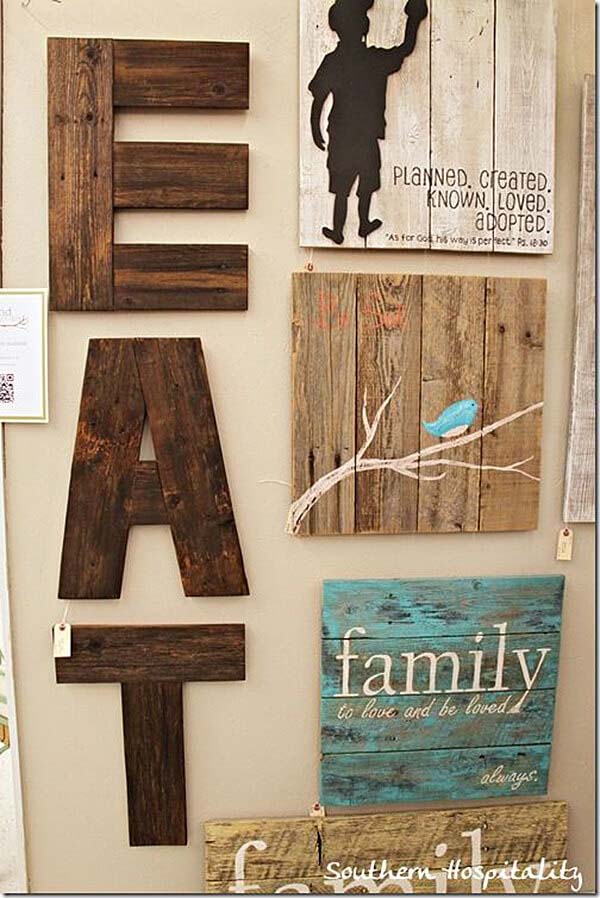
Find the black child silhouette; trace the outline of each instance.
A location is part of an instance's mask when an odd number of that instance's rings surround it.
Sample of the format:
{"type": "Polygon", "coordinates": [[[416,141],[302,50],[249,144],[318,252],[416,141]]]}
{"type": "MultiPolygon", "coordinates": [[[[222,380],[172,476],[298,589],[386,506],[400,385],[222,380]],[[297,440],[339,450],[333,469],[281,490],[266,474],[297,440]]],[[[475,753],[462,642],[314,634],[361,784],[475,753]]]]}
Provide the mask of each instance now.
{"type": "Polygon", "coordinates": [[[404,60],[415,48],[419,26],[428,13],[426,0],[409,0],[404,10],[407,17],[405,36],[402,44],[389,49],[366,46],[366,39],[370,26],[368,13],[376,0],[336,0],[329,12],[329,26],[340,37],[336,49],[324,58],[309,86],[314,98],[311,114],[312,135],[316,146],[322,150],[326,149],[321,129],[321,116],[324,104],[329,94],[333,94],[333,104],[328,123],[328,167],[330,178],[329,191],[335,195],[333,228],[323,227],[323,234],[337,245],[343,244],[349,194],[358,178],[359,236],[365,238],[383,225],[381,219],[370,220],[370,207],[373,194],[380,189],[381,155],[379,141],[385,139],[386,123],[385,117],[388,76],[400,70],[404,60]]]}

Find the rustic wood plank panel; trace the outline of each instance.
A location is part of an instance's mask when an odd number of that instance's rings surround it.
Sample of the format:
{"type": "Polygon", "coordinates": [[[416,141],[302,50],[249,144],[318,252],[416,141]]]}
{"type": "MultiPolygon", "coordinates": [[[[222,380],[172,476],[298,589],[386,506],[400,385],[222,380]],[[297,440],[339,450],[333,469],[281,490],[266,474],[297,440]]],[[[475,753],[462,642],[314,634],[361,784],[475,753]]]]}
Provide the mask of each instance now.
{"type": "MultiPolygon", "coordinates": [[[[480,186],[480,173],[493,168],[494,148],[494,42],[495,0],[459,0],[453,3],[435,2],[431,4],[431,168],[449,173],[441,190],[433,188],[431,208],[431,245],[433,249],[469,251],[481,251],[482,233],[475,228],[475,210],[486,211],[486,197],[480,186]]],[[[492,238],[488,237],[488,250],[493,248],[492,238]]]]}
{"type": "Polygon", "coordinates": [[[425,582],[406,581],[407,593],[394,581],[379,582],[368,581],[366,596],[361,582],[347,584],[345,591],[339,581],[326,582],[323,597],[323,630],[321,668],[321,804],[337,806],[398,802],[545,794],[550,761],[560,646],[560,611],[564,579],[550,577],[548,595],[540,594],[536,601],[537,618],[531,618],[532,598],[515,598],[517,583],[513,577],[505,590],[499,580],[490,580],[488,590],[477,580],[477,590],[465,591],[466,604],[461,608],[461,585],[449,580],[445,606],[440,581],[434,581],[431,600],[425,582]],[[508,602],[499,601],[495,584],[508,602]],[[511,632],[509,621],[514,621],[518,632],[511,632]],[[479,603],[473,601],[475,591],[482,597],[479,603]],[[420,635],[407,636],[416,629],[420,635]]]}
{"type": "Polygon", "coordinates": [[[248,247],[239,245],[193,245],[117,244],[114,248],[114,309],[151,311],[224,310],[246,310],[248,306],[248,247]]]}
{"type": "Polygon", "coordinates": [[[595,198],[596,180],[596,118],[595,111],[596,97],[595,76],[589,75],[585,77],[583,97],[580,202],[576,296],[576,312],[570,430],[565,484],[564,519],[566,523],[593,523],[596,517],[595,504],[596,359],[595,345],[596,339],[596,259],[595,230],[596,208],[595,198]]]}
{"type": "Polygon", "coordinates": [[[108,310],[112,309],[113,171],[112,155],[113,135],[112,74],[113,68],[112,42],[108,40],[50,38],[48,44],[49,221],[50,261],[50,300],[52,309],[68,311],[89,310],[108,310]]]}
{"type": "Polygon", "coordinates": [[[466,579],[364,580],[327,580],[324,584],[322,639],[342,639],[349,628],[356,624],[357,607],[369,625],[368,631],[371,638],[414,638],[432,635],[452,637],[477,633],[498,635],[494,625],[500,619],[507,623],[510,634],[525,634],[535,632],[560,633],[565,580],[563,576],[543,577],[514,577],[466,579]]]}
{"type": "Polygon", "coordinates": [[[130,846],[187,845],[186,793],[182,689],[182,683],[154,683],[130,683],[122,685],[122,709],[129,820],[130,846]]]}
{"type": "Polygon", "coordinates": [[[72,656],[55,660],[57,683],[133,683],[152,682],[157,683],[199,681],[229,681],[245,679],[245,629],[243,624],[224,624],[218,625],[140,626],[117,626],[75,625],[72,629],[72,656]]]}
{"type": "MultiPolygon", "coordinates": [[[[293,277],[293,494],[297,498],[319,478],[353,458],[355,451],[356,325],[356,277],[352,275],[315,275],[300,273],[293,277]]],[[[325,535],[340,533],[353,533],[355,528],[355,486],[352,474],[318,502],[305,520],[300,534],[325,535]]]]}
{"type": "Polygon", "coordinates": [[[530,661],[529,676],[533,675],[540,658],[544,660],[534,684],[536,689],[554,689],[557,680],[560,642],[560,635],[542,632],[526,635],[509,635],[501,641],[498,636],[487,635],[479,644],[475,642],[477,631],[466,637],[435,637],[407,639],[372,639],[369,627],[364,627],[368,638],[361,638],[359,633],[354,633],[350,643],[352,653],[358,657],[349,664],[348,689],[344,689],[340,659],[343,652],[342,640],[323,640],[322,647],[321,693],[323,698],[343,698],[345,693],[360,697],[361,703],[365,695],[377,694],[386,695],[383,685],[389,679],[389,687],[396,693],[413,695],[415,705],[426,705],[420,694],[426,697],[436,694],[452,695],[463,692],[474,694],[496,691],[498,661],[504,647],[502,686],[513,693],[522,692],[526,689],[521,659],[515,653],[526,645],[530,661]],[[474,673],[472,656],[463,654],[467,645],[470,650],[481,649],[483,668],[479,677],[479,688],[473,689],[474,673]],[[383,678],[384,656],[391,657],[389,678],[383,678]],[[364,691],[364,682],[374,674],[376,679],[368,693],[364,691]],[[409,682],[407,654],[414,658],[412,677],[409,682]],[[444,653],[454,653],[460,662],[455,666],[444,653]],[[439,656],[441,660],[433,664],[427,653],[439,656]],[[369,659],[374,656],[379,663],[366,666],[369,659]]]}
{"type": "Polygon", "coordinates": [[[375,700],[366,698],[359,703],[353,702],[354,707],[363,709],[349,720],[339,721],[339,701],[333,698],[322,703],[321,722],[321,751],[325,754],[345,754],[350,752],[375,753],[398,750],[403,751],[477,747],[482,744],[498,746],[525,744],[529,741],[541,744],[552,742],[555,704],[555,693],[553,689],[536,689],[526,697],[528,715],[510,714],[510,710],[523,698],[523,692],[512,692],[509,697],[506,692],[488,693],[484,701],[479,695],[452,694],[452,706],[458,709],[456,715],[439,717],[435,713],[444,704],[445,696],[432,696],[423,704],[428,716],[421,718],[418,730],[411,715],[415,703],[414,696],[380,696],[375,700]],[[468,716],[481,713],[478,730],[474,731],[468,716]],[[491,716],[486,709],[494,706],[505,710],[491,716]]]}
{"type": "Polygon", "coordinates": [[[248,595],[249,591],[234,516],[201,341],[197,339],[140,339],[135,341],[135,352],[149,423],[159,467],[159,474],[186,595],[201,596],[248,595]]]}
{"type": "Polygon", "coordinates": [[[494,239],[494,252],[549,253],[553,252],[556,88],[556,14],[554,0],[505,0],[496,3],[495,69],[495,148],[494,169],[499,173],[526,173],[526,182],[514,191],[509,179],[505,185],[498,179],[494,193],[494,211],[497,219],[502,215],[509,216],[506,227],[497,227],[494,239]],[[529,222],[518,218],[528,214],[529,222]]]}
{"type": "Polygon", "coordinates": [[[136,367],[132,340],[90,340],[73,459],[63,546],[59,588],[59,596],[64,599],[98,599],[119,598],[128,536],[130,501],[140,451],[144,419],[144,403],[136,367]]]}
{"type": "Polygon", "coordinates": [[[249,109],[249,47],[248,43],[141,40],[115,40],[114,45],[114,105],[142,107],[192,107],[210,109],[249,109]]]}
{"type": "Polygon", "coordinates": [[[160,143],[117,142],[114,146],[114,204],[116,208],[168,208],[246,210],[248,206],[248,185],[249,151],[247,144],[160,143]]]}
{"type": "Polygon", "coordinates": [[[131,500],[130,525],[146,525],[169,524],[169,518],[163,494],[157,462],[146,461],[138,463],[134,476],[131,500]]]}
{"type": "MultiPolygon", "coordinates": [[[[369,455],[381,458],[403,457],[418,445],[420,425],[420,392],[419,375],[421,360],[422,278],[417,276],[362,275],[358,278],[357,327],[356,419],[358,431],[357,448],[367,437],[361,425],[364,402],[369,421],[400,379],[400,387],[381,421],[375,438],[369,449],[369,455]]],[[[355,493],[356,513],[356,533],[385,533],[414,532],[417,528],[418,481],[398,476],[392,471],[363,472],[356,477],[355,493]]]]}
{"type": "MultiPolygon", "coordinates": [[[[295,891],[301,891],[302,884],[315,894],[331,894],[333,886],[325,881],[329,864],[368,870],[372,861],[387,860],[390,868],[397,870],[400,866],[426,867],[440,873],[441,859],[435,855],[438,844],[446,845],[445,858],[459,859],[465,867],[485,858],[484,870],[500,866],[509,858],[517,859],[523,867],[542,859],[567,857],[567,809],[564,803],[547,802],[494,807],[328,817],[320,820],[284,819],[221,821],[205,824],[205,865],[207,892],[226,894],[237,880],[238,889],[272,895],[276,888],[291,892],[291,883],[297,883],[295,891]],[[478,847],[478,832],[482,838],[478,847]]],[[[443,893],[442,880],[420,883],[414,878],[408,890],[433,894],[443,893]]],[[[380,882],[372,882],[370,891],[382,891],[380,882]]],[[[385,892],[392,892],[392,883],[385,882],[385,892]]],[[[513,883],[518,893],[518,880],[513,883]]]]}
{"type": "MultiPolygon", "coordinates": [[[[465,885],[461,879],[451,879],[446,883],[447,874],[430,867],[431,874],[435,878],[430,881],[414,879],[400,882],[385,881],[385,894],[407,894],[407,889],[416,894],[451,894],[464,895],[465,885]],[[438,888],[444,888],[444,893],[439,893],[438,888]],[[435,879],[436,871],[439,879],[435,879]]],[[[279,892],[290,893],[298,892],[297,883],[295,888],[290,888],[290,882],[284,879],[262,880],[259,886],[253,890],[253,894],[273,895],[279,892]]],[[[339,887],[341,883],[337,882],[338,891],[334,891],[333,884],[326,883],[321,879],[304,879],[302,883],[304,893],[313,894],[339,894],[339,887]]],[[[574,881],[557,879],[544,882],[537,894],[569,894],[574,881]]],[[[227,894],[230,881],[208,882],[206,886],[206,894],[227,894]]],[[[492,880],[484,892],[489,895],[507,895],[503,880],[492,880]]],[[[512,885],[515,894],[531,894],[532,885],[531,881],[516,880],[512,885]]],[[[353,886],[355,890],[354,894],[366,893],[367,887],[363,881],[353,886]]],[[[483,872],[492,871],[498,868],[482,867],[483,872]]],[[[373,882],[370,889],[377,888],[382,884],[373,882]]],[[[344,886],[349,887],[351,881],[346,881],[344,886]]]]}
{"type": "Polygon", "coordinates": [[[546,794],[548,786],[549,753],[546,745],[520,746],[420,751],[383,752],[376,756],[372,753],[356,753],[323,755],[321,765],[321,800],[323,804],[338,807],[406,802],[447,800],[452,798],[473,799],[515,797],[514,781],[490,783],[482,780],[502,767],[497,777],[501,778],[504,771],[511,771],[504,776],[522,777],[524,784],[519,791],[522,795],[537,796],[546,794]]]}
{"type": "MultiPolygon", "coordinates": [[[[432,276],[423,278],[423,335],[421,377],[421,421],[434,422],[443,411],[457,401],[472,399],[478,403],[479,411],[471,426],[474,431],[481,427],[481,408],[483,396],[486,283],[484,278],[468,278],[432,276]]],[[[441,481],[421,481],[418,485],[418,531],[423,532],[476,532],[479,528],[481,440],[468,446],[450,450],[445,457],[474,467],[455,469],[441,481]]],[[[438,444],[439,438],[432,436],[420,425],[419,432],[421,449],[438,444]]]]}
{"type": "MultiPolygon", "coordinates": [[[[489,279],[487,287],[484,425],[489,425],[515,412],[543,401],[544,385],[545,313],[546,282],[542,280],[489,279]]],[[[485,467],[509,465],[521,460],[530,459],[523,467],[531,476],[539,478],[541,471],[541,449],[542,415],[540,409],[485,437],[482,442],[482,461],[480,527],[482,531],[536,530],[538,524],[539,482],[517,473],[504,472],[501,476],[485,467]]]]}

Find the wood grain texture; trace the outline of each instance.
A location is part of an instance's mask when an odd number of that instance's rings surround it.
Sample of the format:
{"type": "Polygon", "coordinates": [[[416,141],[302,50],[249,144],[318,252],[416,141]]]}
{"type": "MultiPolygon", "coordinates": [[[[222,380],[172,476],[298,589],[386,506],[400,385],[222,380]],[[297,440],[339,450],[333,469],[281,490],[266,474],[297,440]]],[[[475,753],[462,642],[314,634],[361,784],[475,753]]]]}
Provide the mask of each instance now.
{"type": "Polygon", "coordinates": [[[200,340],[91,340],[89,348],[71,478],[63,547],[59,595],[69,599],[116,598],[120,596],[129,526],[142,523],[170,524],[186,596],[249,594],[210,393],[210,388],[200,340]],[[148,418],[158,462],[139,462],[145,414],[148,418]]]}
{"type": "MultiPolygon", "coordinates": [[[[261,894],[273,894],[276,888],[283,889],[291,883],[305,884],[315,894],[331,894],[334,886],[323,881],[330,863],[367,870],[373,860],[380,862],[385,858],[392,869],[407,866],[421,867],[440,872],[440,861],[435,855],[436,846],[441,843],[447,846],[446,857],[458,860],[465,866],[473,863],[471,840],[462,834],[480,830],[482,835],[481,855],[486,869],[503,865],[507,858],[518,859],[522,867],[545,858],[567,858],[567,806],[559,801],[494,807],[328,817],[321,820],[295,819],[277,819],[218,821],[205,824],[205,868],[207,892],[226,894],[236,879],[235,859],[242,846],[251,844],[244,854],[244,881],[246,888],[261,894]]],[[[413,880],[405,891],[441,895],[441,883],[413,880]]],[[[560,893],[550,881],[542,886],[546,893],[560,893]]],[[[394,884],[387,882],[383,891],[394,893],[394,884]]],[[[518,880],[513,883],[516,892],[524,891],[518,880]]],[[[373,883],[372,891],[381,890],[381,883],[373,883]]],[[[449,881],[448,892],[457,891],[449,881]]],[[[506,893],[503,885],[498,893],[506,893]]]]}
{"type": "MultiPolygon", "coordinates": [[[[494,149],[494,40],[495,0],[456,0],[452,4],[432,2],[431,75],[431,166],[440,171],[464,171],[467,181],[457,193],[466,197],[468,190],[473,192],[473,203],[445,204],[442,199],[447,191],[433,191],[434,199],[430,211],[431,247],[435,249],[460,249],[464,251],[482,251],[473,227],[473,209],[486,210],[486,204],[479,185],[480,172],[493,169],[494,149]]],[[[488,250],[493,248],[493,240],[489,238],[488,250]]]]}
{"type": "Polygon", "coordinates": [[[113,176],[112,148],[113,140],[112,70],[113,64],[111,40],[50,38],[48,44],[49,219],[50,259],[50,303],[53,310],[106,310],[112,308],[113,176]]]}
{"type": "MultiPolygon", "coordinates": [[[[421,375],[421,421],[431,422],[436,420],[442,411],[456,401],[471,398],[479,402],[480,410],[472,426],[473,431],[481,427],[481,400],[483,395],[486,283],[484,278],[432,277],[423,277],[423,328],[421,375]]],[[[434,482],[422,481],[418,486],[418,531],[423,532],[475,532],[479,529],[480,469],[455,469],[450,477],[434,482]]],[[[445,453],[447,458],[466,462],[476,466],[481,465],[481,441],[445,453]]],[[[422,450],[439,442],[420,425],[416,435],[422,450]]]]}
{"type": "Polygon", "coordinates": [[[196,339],[145,339],[136,341],[135,354],[152,436],[159,467],[159,475],[186,595],[210,596],[245,595],[249,593],[212,401],[201,341],[196,339]]]}
{"type": "Polygon", "coordinates": [[[545,281],[438,276],[309,274],[296,274],[293,284],[293,499],[286,530],[295,535],[430,532],[446,533],[536,529],[539,494],[544,368],[545,281]],[[470,413],[453,427],[430,427],[452,409],[451,415],[466,414],[465,407],[454,411],[455,403],[464,403],[470,413]],[[367,446],[366,435],[379,412],[378,425],[367,446]]]}
{"type": "Polygon", "coordinates": [[[114,246],[114,307],[121,310],[166,311],[209,310],[246,310],[248,306],[248,247],[239,245],[190,245],[118,244],[114,246]]]}
{"type": "Polygon", "coordinates": [[[161,143],[116,142],[114,146],[114,207],[119,208],[166,208],[244,210],[248,209],[248,180],[249,150],[246,144],[161,143]]]}
{"type": "Polygon", "coordinates": [[[357,608],[369,623],[369,636],[374,639],[424,637],[432,634],[447,637],[463,636],[480,632],[485,635],[498,635],[494,626],[500,617],[507,623],[510,634],[525,634],[536,632],[555,634],[560,632],[565,583],[565,577],[513,577],[462,579],[358,580],[325,580],[323,589],[327,599],[323,604],[322,639],[342,639],[347,630],[355,624],[357,608]]]}
{"type": "MultiPolygon", "coordinates": [[[[540,401],[544,392],[545,313],[546,282],[541,280],[489,279],[487,284],[484,425],[488,425],[519,409],[523,409],[540,401]]],[[[481,482],[480,531],[511,531],[536,529],[538,525],[539,483],[518,475],[506,472],[500,477],[493,471],[482,470],[481,482]]],[[[540,452],[542,421],[541,412],[525,416],[508,427],[483,438],[482,445],[482,466],[504,465],[529,458],[526,468],[531,475],[539,477],[541,472],[540,452]]]]}
{"type": "Polygon", "coordinates": [[[210,109],[247,109],[249,105],[249,45],[244,43],[144,40],[115,40],[114,45],[114,105],[142,107],[190,107],[210,109]]]}
{"type": "Polygon", "coordinates": [[[124,683],[121,688],[125,759],[126,767],[130,846],[187,845],[186,793],[182,689],[182,683],[152,683],[124,683]]]}
{"type": "Polygon", "coordinates": [[[515,791],[510,781],[492,786],[481,782],[484,775],[491,775],[499,768],[524,777],[533,777],[519,791],[522,796],[541,796],[547,793],[550,756],[547,745],[529,745],[525,747],[517,746],[421,751],[386,751],[374,756],[372,752],[323,755],[321,763],[320,799],[323,804],[339,807],[410,802],[465,799],[476,800],[507,797],[514,797],[515,791]]]}
{"type": "Polygon", "coordinates": [[[503,0],[497,1],[495,27],[495,150],[494,167],[497,172],[525,172],[544,175],[545,184],[520,192],[525,207],[511,210],[511,191],[498,183],[494,195],[494,211],[497,216],[507,213],[529,213],[531,220],[530,226],[524,228],[508,220],[507,226],[496,230],[494,242],[494,252],[518,252],[549,253],[553,252],[556,91],[556,11],[554,0],[503,0]],[[538,196],[545,201],[545,209],[539,213],[537,203],[538,196]],[[528,243],[524,248],[520,239],[528,243]]]}
{"type": "MultiPolygon", "coordinates": [[[[298,497],[317,479],[352,458],[355,452],[356,328],[356,278],[351,275],[321,275],[295,274],[294,279],[293,336],[293,397],[294,419],[293,454],[293,495],[298,497]]],[[[315,506],[302,529],[302,534],[325,535],[333,533],[353,533],[355,526],[355,495],[354,478],[350,477],[315,506]]]]}
{"type": "MultiPolygon", "coordinates": [[[[420,390],[419,375],[421,364],[422,279],[417,276],[365,276],[358,278],[356,384],[356,404],[357,448],[365,440],[365,433],[361,426],[363,405],[366,397],[368,415],[370,420],[395,384],[401,379],[401,385],[393,402],[382,420],[369,451],[373,457],[386,458],[402,457],[411,452],[418,443],[420,427],[420,390]]],[[[356,477],[355,493],[356,513],[355,533],[385,533],[414,532],[417,528],[418,481],[399,476],[393,471],[372,471],[356,477]]]]}
{"type": "Polygon", "coordinates": [[[397,802],[488,798],[546,794],[551,754],[560,653],[560,631],[564,578],[535,578],[527,589],[527,578],[494,578],[487,581],[428,581],[386,581],[326,581],[323,596],[323,629],[321,667],[321,804],[336,807],[397,802]]]}
{"type": "Polygon", "coordinates": [[[72,629],[72,654],[70,658],[55,659],[57,683],[156,683],[202,681],[241,681],[245,679],[245,627],[240,624],[216,625],[138,626],[117,626],[75,625],[72,629]]]}
{"type": "Polygon", "coordinates": [[[97,599],[118,598],[120,594],[129,527],[130,502],[140,450],[145,410],[135,359],[133,340],[90,340],[71,473],[58,596],[64,599],[97,599]]]}
{"type": "Polygon", "coordinates": [[[565,523],[593,523],[596,517],[595,498],[596,370],[596,301],[596,257],[595,230],[596,208],[595,196],[596,184],[596,117],[595,113],[596,95],[595,76],[589,75],[585,78],[583,96],[581,169],[576,296],[576,313],[570,429],[565,483],[564,518],[565,523]]]}

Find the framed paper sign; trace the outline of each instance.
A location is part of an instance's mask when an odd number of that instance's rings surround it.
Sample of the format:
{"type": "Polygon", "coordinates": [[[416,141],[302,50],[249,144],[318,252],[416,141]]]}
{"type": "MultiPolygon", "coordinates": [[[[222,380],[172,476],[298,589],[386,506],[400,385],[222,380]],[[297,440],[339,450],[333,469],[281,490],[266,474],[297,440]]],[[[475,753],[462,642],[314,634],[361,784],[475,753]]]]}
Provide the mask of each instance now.
{"type": "Polygon", "coordinates": [[[547,793],[558,669],[564,577],[524,577],[518,578],[450,580],[326,581],[324,589],[322,643],[321,724],[321,802],[326,806],[350,806],[422,801],[537,796],[547,793]]]}
{"type": "Polygon", "coordinates": [[[44,289],[16,290],[3,288],[0,292],[0,423],[48,423],[47,331],[48,317],[48,291],[44,289]]]}
{"type": "Polygon", "coordinates": [[[552,0],[360,0],[301,0],[300,142],[301,146],[300,228],[302,246],[532,253],[553,252],[556,58],[555,12],[552,0]]]}

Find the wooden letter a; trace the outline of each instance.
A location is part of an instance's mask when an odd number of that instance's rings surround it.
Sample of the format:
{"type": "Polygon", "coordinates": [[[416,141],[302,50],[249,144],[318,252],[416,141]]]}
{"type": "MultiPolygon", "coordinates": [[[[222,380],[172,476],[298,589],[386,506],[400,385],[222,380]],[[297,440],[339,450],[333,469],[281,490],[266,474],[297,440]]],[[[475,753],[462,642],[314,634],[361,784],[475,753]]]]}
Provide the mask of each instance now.
{"type": "Polygon", "coordinates": [[[90,341],[73,462],[63,550],[59,594],[62,599],[111,599],[120,597],[129,528],[136,524],[170,524],[186,596],[248,595],[248,590],[200,339],[104,339],[90,341]],[[154,443],[157,462],[140,462],[140,449],[146,415],[154,443]]]}

